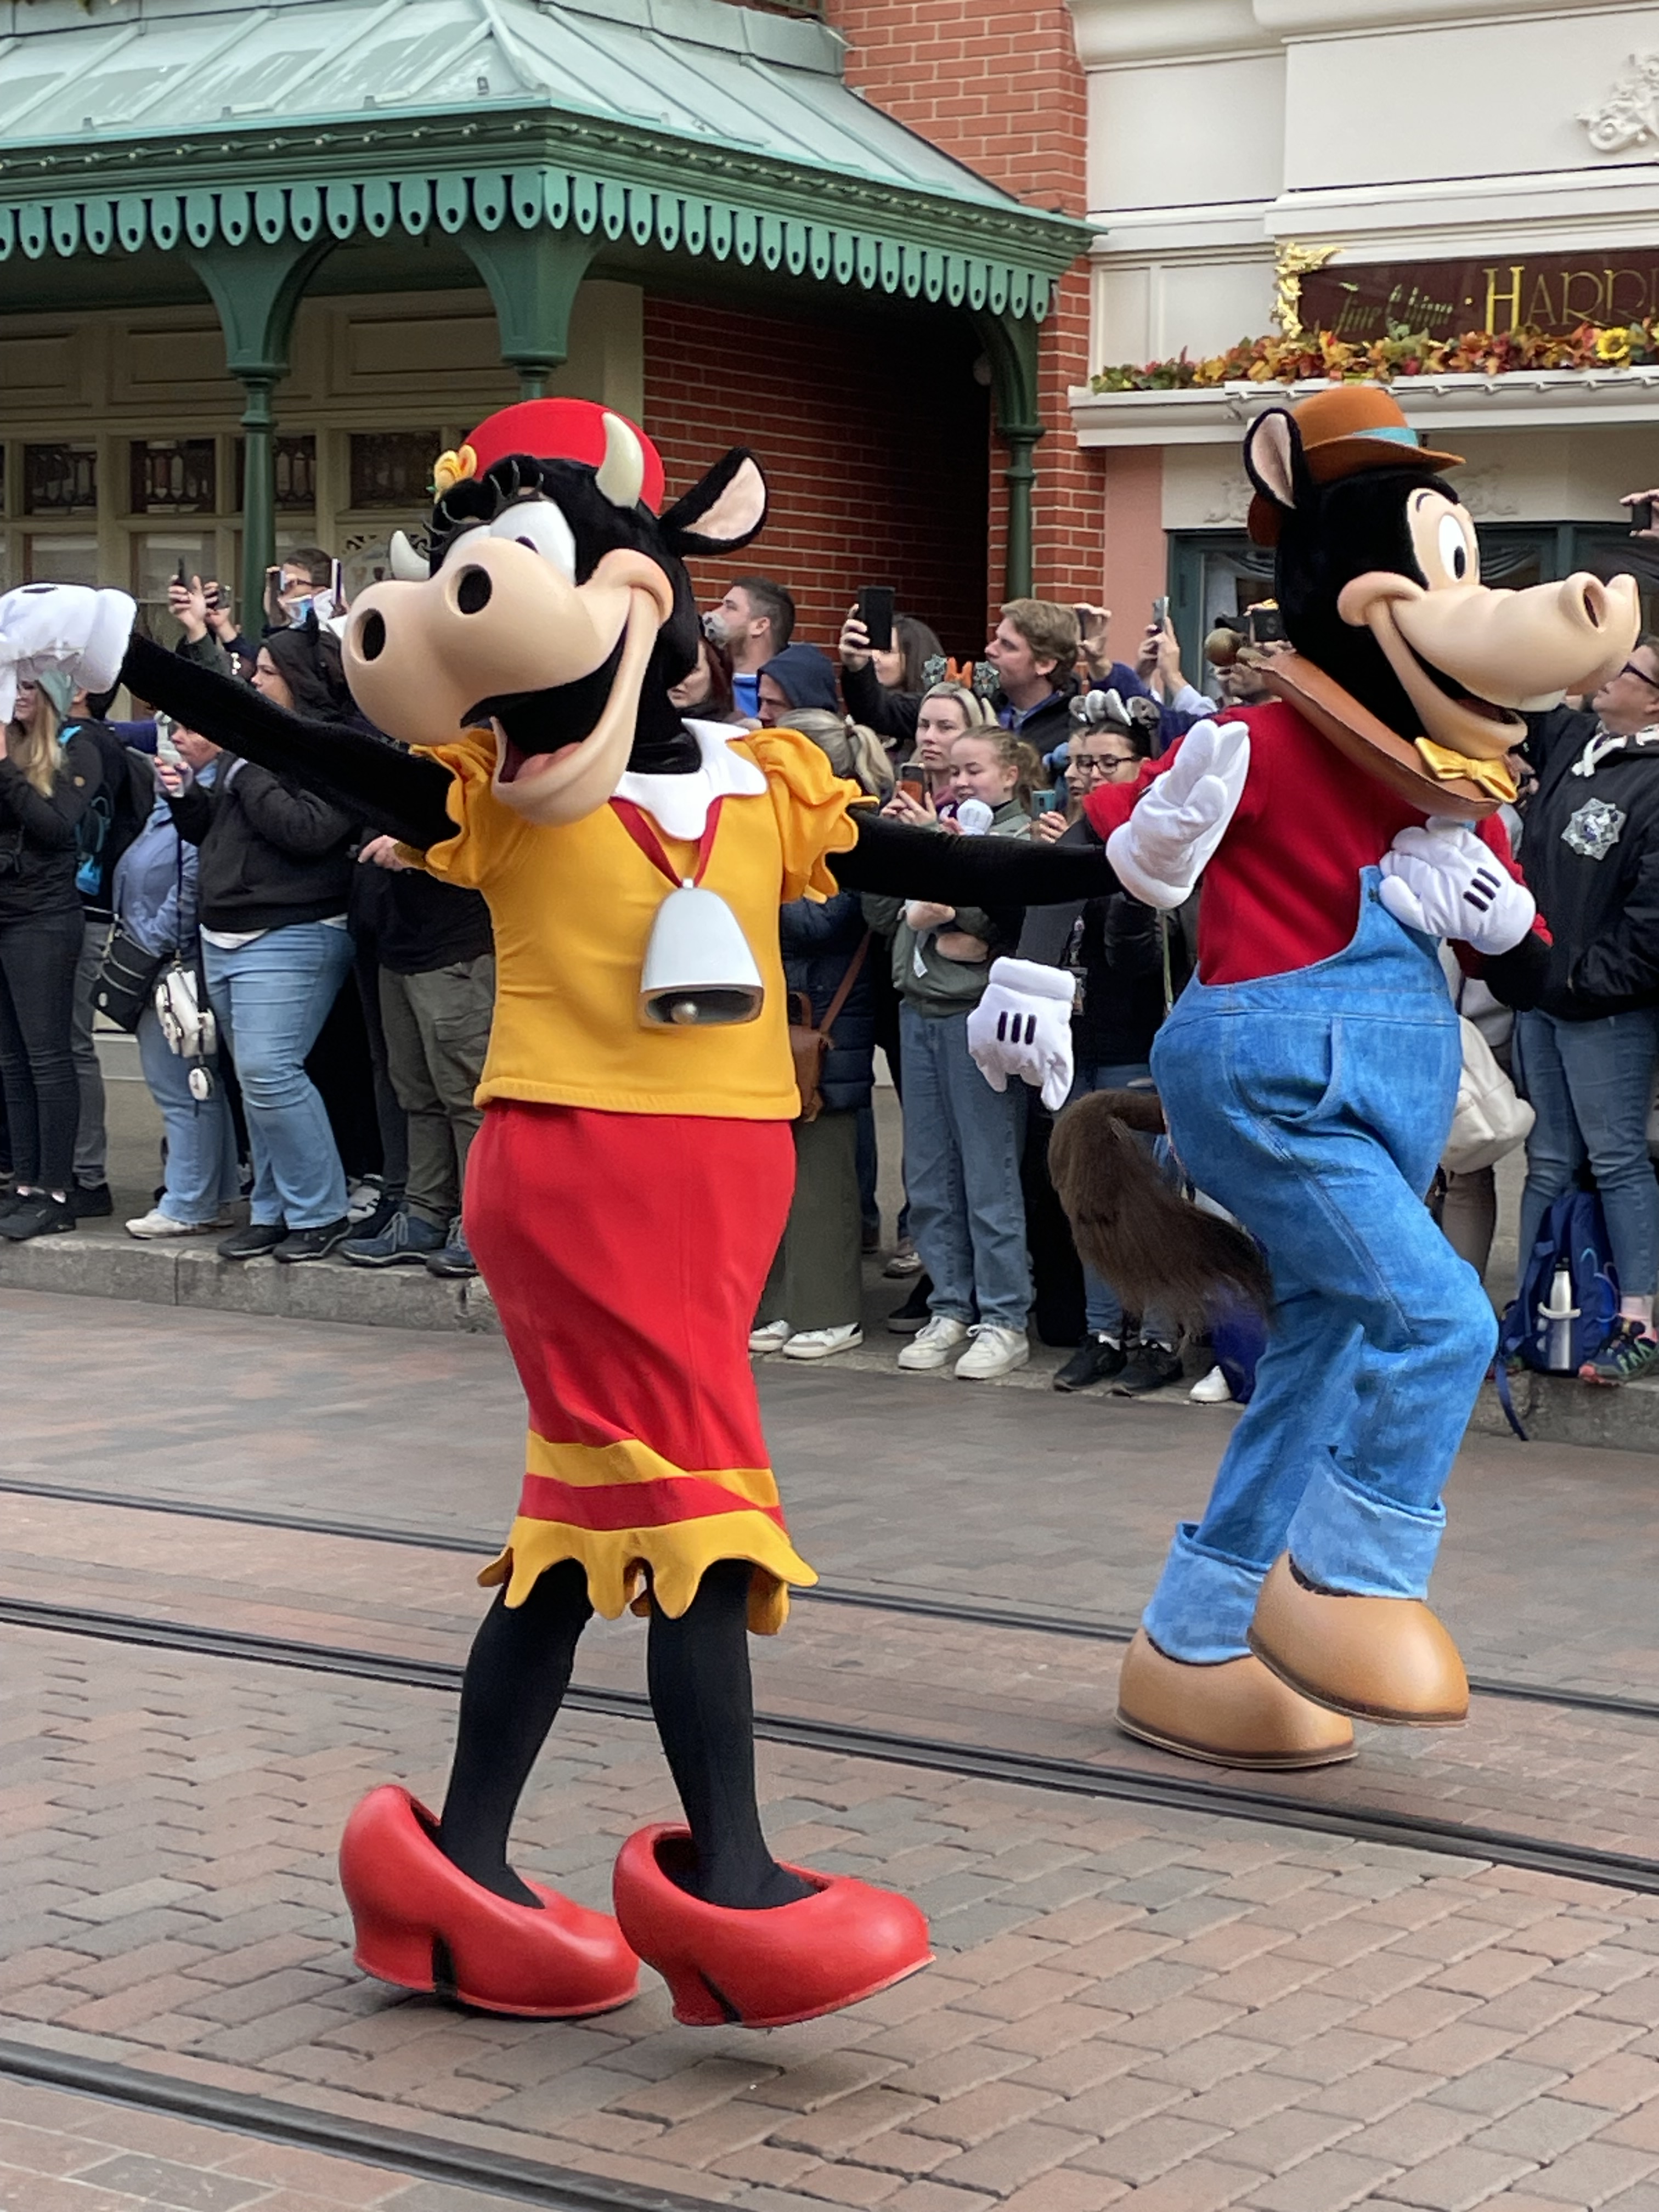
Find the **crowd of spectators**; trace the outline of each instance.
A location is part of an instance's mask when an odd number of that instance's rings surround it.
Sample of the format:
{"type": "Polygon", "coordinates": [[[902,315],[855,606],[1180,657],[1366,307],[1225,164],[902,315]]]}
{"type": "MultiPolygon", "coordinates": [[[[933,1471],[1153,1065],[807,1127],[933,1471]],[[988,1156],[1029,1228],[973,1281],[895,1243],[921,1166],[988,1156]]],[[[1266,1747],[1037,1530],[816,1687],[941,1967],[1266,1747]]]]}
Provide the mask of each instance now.
{"type": "MultiPolygon", "coordinates": [[[[143,982],[128,1019],[163,1131],[152,1204],[125,1225],[140,1241],[213,1236],[221,1256],[471,1273],[462,1199],[495,988],[489,914],[479,895],[438,882],[349,813],[134,702],[126,723],[52,674],[23,685],[0,744],[0,1065],[5,1109],[0,1236],[20,1242],[112,1212],[94,1017],[125,967],[143,982]]],[[[1054,1387],[1135,1396],[1194,1381],[1195,1398],[1228,1395],[1206,1343],[1185,1344],[1155,1306],[1137,1315],[1076,1259],[1046,1178],[1048,1113],[1023,1085],[993,1091],[969,1055],[967,1024],[1002,952],[1065,970],[1073,988],[1074,1095],[1150,1089],[1152,1040],[1191,970],[1200,888],[1189,908],[1158,915],[1121,891],[1079,906],[995,912],[852,894],[783,908],[780,939],[793,1023],[830,1037],[811,1111],[795,1123],[796,1199],[750,1336],[755,1353],[829,1359],[863,1342],[872,1269],[908,1289],[889,1315],[898,1368],[994,1379],[1029,1359],[1032,1329],[1066,1351],[1054,1387]],[[879,1066],[902,1103],[903,1209],[890,1224],[879,1215],[875,1091],[879,1066]]],[[[850,608],[830,652],[799,637],[791,592],[769,576],[736,579],[705,616],[697,664],[672,696],[689,719],[799,729],[890,817],[944,834],[1088,842],[1083,800],[1102,783],[1132,783],[1196,720],[1267,697],[1274,624],[1249,621],[1211,651],[1208,690],[1188,683],[1166,615],[1115,659],[1107,611],[1024,597],[1006,602],[979,659],[955,664],[924,620],[897,611],[885,641],[850,608]]],[[[1648,636],[1595,696],[1533,719],[1508,830],[1553,933],[1552,987],[1539,1008],[1514,1017],[1448,959],[1448,988],[1534,1112],[1517,1234],[1523,1261],[1554,1198],[1588,1175],[1600,1192],[1623,1296],[1604,1380],[1659,1366],[1652,1309],[1659,1260],[1659,1188],[1650,1152],[1659,1024],[1659,640],[1648,636]]],[[[341,669],[338,563],[307,547],[272,570],[259,622],[243,623],[217,584],[180,575],[169,595],[179,652],[243,678],[315,723],[360,723],[341,669]]],[[[1491,1167],[1444,1172],[1430,1199],[1455,1249],[1484,1273],[1498,1226],[1497,1185],[1491,1167]]]]}

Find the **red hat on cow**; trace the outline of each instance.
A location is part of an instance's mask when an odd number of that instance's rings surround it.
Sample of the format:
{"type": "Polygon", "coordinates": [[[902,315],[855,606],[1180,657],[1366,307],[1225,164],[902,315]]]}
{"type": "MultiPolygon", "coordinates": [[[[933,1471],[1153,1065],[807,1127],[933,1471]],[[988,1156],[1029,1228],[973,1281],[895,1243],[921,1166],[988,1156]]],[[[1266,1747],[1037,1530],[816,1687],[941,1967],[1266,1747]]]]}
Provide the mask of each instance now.
{"type": "Polygon", "coordinates": [[[587,400],[556,398],[522,401],[495,412],[474,429],[462,447],[442,454],[434,467],[434,495],[440,498],[454,483],[483,472],[510,454],[526,454],[541,460],[565,459],[599,467],[606,457],[605,416],[613,415],[635,432],[645,461],[641,500],[653,514],[661,510],[666,480],[661,458],[649,437],[619,411],[587,400]]]}

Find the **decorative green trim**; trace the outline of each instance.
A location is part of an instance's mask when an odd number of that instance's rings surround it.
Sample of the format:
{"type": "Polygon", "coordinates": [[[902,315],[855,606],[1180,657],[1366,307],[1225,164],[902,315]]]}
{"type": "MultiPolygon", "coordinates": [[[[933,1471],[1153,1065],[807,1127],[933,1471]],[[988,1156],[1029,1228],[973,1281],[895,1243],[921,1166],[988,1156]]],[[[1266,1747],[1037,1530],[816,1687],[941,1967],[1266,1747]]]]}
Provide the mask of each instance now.
{"type": "Polygon", "coordinates": [[[380,237],[397,226],[417,237],[435,220],[443,231],[564,228],[699,257],[810,274],[818,281],[1040,320],[1048,313],[1053,283],[1089,242],[1087,227],[1017,205],[962,201],[620,125],[537,109],[318,128],[0,153],[0,260],[176,247],[350,238],[359,228],[380,237]]]}

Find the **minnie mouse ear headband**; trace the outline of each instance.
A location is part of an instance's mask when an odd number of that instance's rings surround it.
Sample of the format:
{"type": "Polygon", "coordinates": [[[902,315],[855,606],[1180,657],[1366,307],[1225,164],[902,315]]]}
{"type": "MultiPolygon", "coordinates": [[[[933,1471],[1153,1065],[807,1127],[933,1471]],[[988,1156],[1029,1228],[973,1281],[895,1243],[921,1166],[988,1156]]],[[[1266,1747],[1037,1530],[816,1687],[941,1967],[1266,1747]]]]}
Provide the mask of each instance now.
{"type": "Polygon", "coordinates": [[[1252,542],[1265,546],[1277,544],[1285,514],[1296,507],[1298,483],[1318,486],[1375,468],[1410,467],[1431,472],[1462,465],[1462,458],[1427,447],[1387,389],[1373,382],[1336,385],[1291,407],[1269,409],[1251,425],[1244,444],[1245,467],[1255,489],[1246,522],[1252,542]]]}

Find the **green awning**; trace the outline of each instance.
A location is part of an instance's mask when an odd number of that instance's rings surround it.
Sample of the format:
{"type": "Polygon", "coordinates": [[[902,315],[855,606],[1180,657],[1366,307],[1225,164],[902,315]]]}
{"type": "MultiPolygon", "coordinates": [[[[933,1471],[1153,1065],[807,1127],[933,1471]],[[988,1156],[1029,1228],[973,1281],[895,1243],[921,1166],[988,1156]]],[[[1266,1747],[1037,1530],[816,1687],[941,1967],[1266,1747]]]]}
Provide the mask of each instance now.
{"type": "Polygon", "coordinates": [[[9,10],[17,30],[0,45],[0,260],[354,235],[542,226],[867,289],[1040,319],[1056,279],[1088,240],[1083,226],[1030,209],[860,98],[842,82],[841,40],[824,25],[708,0],[306,0],[281,7],[208,0],[110,0],[72,23],[31,30],[26,6],[9,10]]]}

